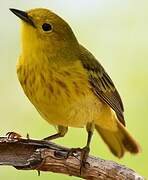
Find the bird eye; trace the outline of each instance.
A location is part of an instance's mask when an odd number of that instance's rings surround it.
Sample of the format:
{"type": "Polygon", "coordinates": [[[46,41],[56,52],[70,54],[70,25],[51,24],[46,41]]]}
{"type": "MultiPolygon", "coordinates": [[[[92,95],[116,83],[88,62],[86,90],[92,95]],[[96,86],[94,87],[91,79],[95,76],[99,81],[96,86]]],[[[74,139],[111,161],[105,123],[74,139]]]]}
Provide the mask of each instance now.
{"type": "Polygon", "coordinates": [[[42,29],[45,31],[51,31],[52,30],[52,26],[49,24],[48,23],[44,23],[42,26],[42,29]]]}

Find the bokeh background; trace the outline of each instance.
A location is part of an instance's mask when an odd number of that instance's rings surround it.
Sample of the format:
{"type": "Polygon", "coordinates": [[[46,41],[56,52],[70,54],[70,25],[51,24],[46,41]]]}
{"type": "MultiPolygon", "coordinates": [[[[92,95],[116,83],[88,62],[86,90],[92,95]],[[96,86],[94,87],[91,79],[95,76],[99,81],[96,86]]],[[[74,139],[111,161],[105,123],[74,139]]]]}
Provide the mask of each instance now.
{"type": "MultiPolygon", "coordinates": [[[[91,145],[91,154],[107,159],[113,160],[134,169],[142,175],[148,178],[148,90],[148,0],[123,0],[75,0],[37,0],[2,0],[0,7],[0,134],[3,135],[9,131],[16,131],[25,137],[28,132],[31,137],[40,139],[54,133],[55,129],[42,119],[35,109],[31,104],[24,94],[17,79],[15,67],[16,61],[20,51],[19,20],[9,10],[10,7],[26,10],[31,8],[40,7],[45,7],[54,11],[64,18],[71,26],[80,42],[88,48],[99,60],[103,65],[114,81],[122,97],[125,108],[125,115],[128,129],[140,143],[142,148],[142,153],[136,156],[131,155],[127,153],[123,159],[119,160],[111,155],[106,146],[97,134],[95,134],[91,145]]],[[[23,179],[21,180],[30,179],[35,180],[39,178],[35,171],[17,171],[12,167],[0,167],[0,179],[12,180],[23,179]]],[[[71,147],[83,146],[86,141],[86,131],[83,129],[72,129],[72,127],[66,137],[55,142],[71,147]]],[[[51,173],[41,173],[40,179],[58,179],[69,180],[77,178],[51,173]]]]}

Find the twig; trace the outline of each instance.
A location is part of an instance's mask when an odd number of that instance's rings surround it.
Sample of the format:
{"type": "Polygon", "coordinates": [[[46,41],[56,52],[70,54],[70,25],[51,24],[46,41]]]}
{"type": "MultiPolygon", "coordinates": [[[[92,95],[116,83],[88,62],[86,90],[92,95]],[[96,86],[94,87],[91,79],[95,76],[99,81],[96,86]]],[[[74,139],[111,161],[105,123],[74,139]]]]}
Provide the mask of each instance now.
{"type": "Polygon", "coordinates": [[[91,156],[88,157],[86,166],[84,169],[82,174],[80,176],[80,160],[81,150],[71,155],[67,156],[70,149],[55,144],[51,142],[47,142],[38,140],[26,139],[9,139],[6,137],[0,137],[0,165],[9,165],[21,170],[28,170],[49,171],[59,173],[67,174],[67,175],[80,177],[89,180],[98,180],[96,179],[103,180],[111,179],[118,180],[144,180],[144,178],[136,173],[136,172],[122,165],[120,165],[112,161],[105,160],[91,156]]]}

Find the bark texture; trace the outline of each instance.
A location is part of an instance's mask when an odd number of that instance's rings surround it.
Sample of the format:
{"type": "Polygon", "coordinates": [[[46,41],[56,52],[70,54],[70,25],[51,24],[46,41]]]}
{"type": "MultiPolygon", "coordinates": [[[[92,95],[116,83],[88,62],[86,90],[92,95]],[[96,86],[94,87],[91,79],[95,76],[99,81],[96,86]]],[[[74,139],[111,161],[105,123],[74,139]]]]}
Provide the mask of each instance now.
{"type": "Polygon", "coordinates": [[[130,180],[144,180],[144,178],[134,171],[128,168],[123,165],[120,165],[112,161],[102,159],[97,157],[89,156],[87,160],[86,167],[82,171],[80,175],[80,168],[81,164],[80,161],[81,153],[81,149],[73,153],[68,156],[70,149],[50,142],[46,142],[41,140],[25,139],[22,138],[18,139],[10,139],[6,137],[0,137],[0,165],[7,165],[12,166],[20,170],[30,170],[47,171],[66,174],[71,176],[75,176],[80,177],[84,179],[91,180],[130,180]]]}

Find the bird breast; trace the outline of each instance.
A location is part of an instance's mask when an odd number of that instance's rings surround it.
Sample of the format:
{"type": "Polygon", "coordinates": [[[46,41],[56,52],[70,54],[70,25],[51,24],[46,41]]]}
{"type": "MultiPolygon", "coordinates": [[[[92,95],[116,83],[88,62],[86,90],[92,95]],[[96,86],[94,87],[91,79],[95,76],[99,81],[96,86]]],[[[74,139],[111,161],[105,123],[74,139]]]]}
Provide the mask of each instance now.
{"type": "Polygon", "coordinates": [[[43,66],[42,68],[37,66],[25,65],[19,64],[17,68],[17,72],[19,80],[22,86],[25,93],[29,99],[33,104],[39,112],[49,123],[59,125],[77,127],[82,127],[86,125],[87,121],[92,121],[94,117],[93,117],[95,113],[98,113],[99,109],[96,108],[96,103],[100,103],[99,102],[94,95],[90,88],[87,75],[79,62],[72,66],[61,67],[63,66],[43,66]]]}

